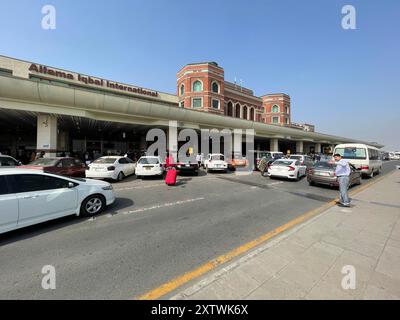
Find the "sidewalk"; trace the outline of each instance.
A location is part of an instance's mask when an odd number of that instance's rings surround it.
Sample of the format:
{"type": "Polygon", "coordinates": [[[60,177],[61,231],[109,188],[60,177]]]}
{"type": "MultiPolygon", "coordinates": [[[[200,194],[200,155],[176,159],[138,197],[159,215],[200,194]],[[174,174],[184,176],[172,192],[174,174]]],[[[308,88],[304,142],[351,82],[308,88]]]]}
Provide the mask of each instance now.
{"type": "Polygon", "coordinates": [[[398,170],[353,196],[353,208],[332,207],[316,217],[288,231],[221,269],[209,274],[195,284],[172,297],[172,299],[345,299],[400,299],[400,170],[398,170]],[[354,266],[356,274],[355,282],[356,289],[342,289],[342,279],[347,275],[342,273],[342,268],[349,265],[354,266]]]}

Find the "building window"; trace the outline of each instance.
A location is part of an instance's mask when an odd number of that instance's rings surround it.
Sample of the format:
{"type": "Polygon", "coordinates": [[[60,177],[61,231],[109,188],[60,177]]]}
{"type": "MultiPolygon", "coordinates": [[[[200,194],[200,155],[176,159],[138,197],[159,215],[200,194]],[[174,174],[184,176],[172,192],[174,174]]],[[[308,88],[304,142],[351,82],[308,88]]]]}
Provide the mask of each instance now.
{"type": "Polygon", "coordinates": [[[242,115],[243,119],[247,119],[247,106],[244,106],[243,109],[243,117],[242,115]]]}
{"type": "Polygon", "coordinates": [[[180,86],[180,94],[181,96],[184,95],[185,88],[183,84],[180,86]]]}
{"type": "Polygon", "coordinates": [[[214,81],[212,84],[212,92],[215,93],[219,93],[219,87],[218,83],[214,81]]]}
{"type": "Polygon", "coordinates": [[[250,120],[252,121],[256,120],[254,118],[254,108],[251,108],[250,111],[250,120]]]}
{"type": "Polygon", "coordinates": [[[240,104],[236,104],[235,109],[235,116],[236,118],[240,118],[241,111],[240,108],[241,110],[240,104]]]}
{"type": "Polygon", "coordinates": [[[287,106],[285,106],[285,113],[287,113],[288,115],[289,111],[289,107],[287,106]]]}
{"type": "Polygon", "coordinates": [[[285,118],[286,125],[287,124],[289,124],[289,118],[285,118]]]}
{"type": "Polygon", "coordinates": [[[279,124],[279,117],[272,117],[272,123],[275,124],[279,124]]]}
{"type": "Polygon", "coordinates": [[[193,98],[192,101],[192,107],[195,108],[201,108],[202,106],[202,98],[193,98]]]}
{"type": "Polygon", "coordinates": [[[227,115],[229,116],[233,116],[233,106],[232,102],[228,102],[227,107],[227,115]]]}
{"type": "Polygon", "coordinates": [[[272,108],[272,112],[274,113],[278,113],[279,111],[279,106],[278,105],[274,105],[272,108]]]}
{"type": "Polygon", "coordinates": [[[212,99],[212,108],[217,109],[221,108],[220,107],[220,100],[214,99],[212,99]]]}
{"type": "Polygon", "coordinates": [[[180,101],[179,106],[179,107],[184,108],[184,101],[180,101]]]}
{"type": "Polygon", "coordinates": [[[193,92],[201,92],[203,90],[202,86],[202,82],[198,80],[196,80],[193,84],[193,92]]]}

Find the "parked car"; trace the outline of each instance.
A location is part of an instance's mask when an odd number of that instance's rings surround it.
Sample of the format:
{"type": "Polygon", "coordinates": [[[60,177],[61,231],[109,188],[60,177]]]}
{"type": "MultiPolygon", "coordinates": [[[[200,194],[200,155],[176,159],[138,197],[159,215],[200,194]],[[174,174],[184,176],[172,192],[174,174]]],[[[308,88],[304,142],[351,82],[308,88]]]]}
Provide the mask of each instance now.
{"type": "Polygon", "coordinates": [[[46,172],[53,173],[66,176],[75,177],[85,177],[85,171],[86,167],[80,160],[70,157],[57,157],[53,158],[42,158],[35,160],[27,165],[20,166],[19,168],[30,169],[37,169],[42,170],[46,172]]]}
{"type": "Polygon", "coordinates": [[[284,156],[283,153],[284,152],[270,151],[260,151],[256,150],[258,151],[254,151],[254,159],[255,163],[254,163],[256,170],[259,170],[259,162],[260,162],[262,158],[272,158],[276,160],[281,158],[284,156]]]}
{"type": "Polygon", "coordinates": [[[10,156],[6,155],[0,155],[0,168],[5,167],[7,168],[12,167],[16,167],[22,165],[22,163],[14,158],[10,156]]]}
{"type": "Polygon", "coordinates": [[[268,177],[279,177],[297,180],[306,175],[306,166],[302,165],[300,161],[295,159],[278,159],[271,164],[268,169],[268,177]]]}
{"type": "Polygon", "coordinates": [[[136,176],[139,178],[145,176],[162,176],[165,172],[165,165],[163,160],[158,156],[143,156],[138,160],[136,168],[136,176]]]}
{"type": "Polygon", "coordinates": [[[236,170],[236,168],[241,167],[247,167],[248,163],[248,160],[240,153],[233,153],[232,156],[232,158],[227,161],[228,163],[228,168],[231,170],[236,170]]]}
{"type": "Polygon", "coordinates": [[[228,163],[225,160],[224,154],[216,153],[214,154],[209,154],[205,161],[204,162],[204,166],[207,171],[207,172],[214,171],[220,171],[227,172],[228,167],[228,163]]]}
{"type": "Polygon", "coordinates": [[[294,155],[290,155],[289,159],[298,160],[302,163],[300,164],[306,166],[306,170],[309,170],[314,164],[314,163],[313,159],[309,156],[308,155],[292,154],[294,155]]]}
{"type": "MultiPolygon", "coordinates": [[[[307,180],[310,185],[322,184],[332,186],[339,186],[335,173],[336,165],[330,163],[326,161],[320,161],[315,163],[313,167],[308,172],[307,176],[307,180]]],[[[355,185],[361,185],[361,172],[355,168],[355,166],[350,164],[351,171],[350,178],[350,186],[355,185]]]]}
{"type": "Polygon", "coordinates": [[[126,157],[118,156],[105,156],[97,159],[89,165],[85,173],[87,178],[102,179],[110,179],[114,180],[121,181],[126,177],[135,173],[136,165],[132,160],[126,157]]]}
{"type": "Polygon", "coordinates": [[[379,151],[377,148],[363,144],[338,144],[334,150],[334,154],[339,153],[343,159],[346,159],[358,169],[362,169],[361,170],[362,175],[372,178],[375,174],[379,174],[382,169],[382,161],[379,156],[379,151]]]}
{"type": "Polygon", "coordinates": [[[194,161],[193,162],[187,161],[179,161],[176,165],[176,169],[181,173],[191,173],[198,176],[199,168],[198,162],[194,161]]]}
{"type": "Polygon", "coordinates": [[[111,184],[101,181],[77,178],[72,178],[53,174],[33,169],[10,168],[0,170],[0,205],[1,209],[0,220],[0,233],[2,233],[35,224],[69,215],[86,215],[90,216],[100,213],[105,207],[115,202],[115,196],[111,184]]]}

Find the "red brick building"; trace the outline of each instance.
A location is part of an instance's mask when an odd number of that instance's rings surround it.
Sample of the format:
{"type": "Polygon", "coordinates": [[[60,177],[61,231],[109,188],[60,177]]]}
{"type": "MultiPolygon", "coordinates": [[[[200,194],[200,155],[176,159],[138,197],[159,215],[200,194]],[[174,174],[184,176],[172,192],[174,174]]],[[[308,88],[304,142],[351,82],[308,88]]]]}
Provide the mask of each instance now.
{"type": "Polygon", "coordinates": [[[277,125],[290,126],[291,122],[290,97],[286,94],[268,94],[261,97],[255,96],[252,90],[243,87],[237,84],[225,81],[224,76],[224,69],[214,62],[205,62],[201,63],[188,64],[179,71],[177,75],[177,93],[179,100],[179,107],[186,108],[249,120],[254,121],[277,125]]]}

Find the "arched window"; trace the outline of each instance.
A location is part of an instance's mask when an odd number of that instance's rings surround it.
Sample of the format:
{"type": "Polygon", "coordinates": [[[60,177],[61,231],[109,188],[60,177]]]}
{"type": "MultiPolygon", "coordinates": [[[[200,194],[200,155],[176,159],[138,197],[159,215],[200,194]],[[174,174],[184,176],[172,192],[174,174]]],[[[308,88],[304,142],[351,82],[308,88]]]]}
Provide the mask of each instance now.
{"type": "Polygon", "coordinates": [[[274,113],[278,113],[279,111],[279,106],[278,105],[274,105],[272,108],[272,112],[274,113]]]}
{"type": "Polygon", "coordinates": [[[193,84],[193,92],[199,92],[203,90],[202,86],[202,82],[198,80],[196,80],[193,84]]]}
{"type": "Polygon", "coordinates": [[[289,107],[287,106],[285,106],[285,113],[289,113],[289,107]]]}
{"type": "Polygon", "coordinates": [[[235,116],[236,118],[240,118],[241,108],[239,103],[237,103],[235,107],[235,116]]]}
{"type": "Polygon", "coordinates": [[[212,84],[212,92],[215,93],[219,93],[219,87],[218,83],[214,81],[212,84]]]}
{"type": "Polygon", "coordinates": [[[253,121],[255,120],[254,115],[254,108],[251,108],[250,111],[250,120],[253,121]]]}
{"type": "Polygon", "coordinates": [[[185,88],[184,84],[181,84],[180,89],[180,94],[181,96],[184,95],[185,88]]]}
{"type": "Polygon", "coordinates": [[[227,107],[227,115],[229,116],[233,116],[233,106],[232,102],[228,102],[227,107]]]}
{"type": "Polygon", "coordinates": [[[247,106],[244,106],[243,109],[243,117],[242,115],[243,119],[247,119],[247,106]]]}

